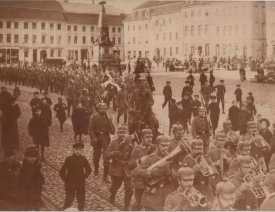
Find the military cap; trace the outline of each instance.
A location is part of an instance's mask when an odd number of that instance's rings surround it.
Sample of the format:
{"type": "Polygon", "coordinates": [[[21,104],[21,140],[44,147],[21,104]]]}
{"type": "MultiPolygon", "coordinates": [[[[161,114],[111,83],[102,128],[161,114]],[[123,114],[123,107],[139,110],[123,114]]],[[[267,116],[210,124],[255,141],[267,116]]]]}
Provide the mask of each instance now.
{"type": "Polygon", "coordinates": [[[266,122],[267,127],[271,126],[270,125],[270,123],[268,119],[264,118],[263,117],[260,121],[260,123],[265,122],[266,122]]]}
{"type": "Polygon", "coordinates": [[[201,105],[198,109],[198,111],[202,111],[205,112],[206,110],[206,108],[202,106],[201,105]]]}
{"type": "Polygon", "coordinates": [[[232,124],[231,120],[227,120],[223,122],[223,126],[226,127],[232,126],[232,124]]]}
{"type": "Polygon", "coordinates": [[[25,152],[24,156],[25,154],[25,157],[38,157],[39,156],[39,152],[37,146],[30,146],[26,148],[25,152]]]}
{"type": "Polygon", "coordinates": [[[225,82],[223,81],[225,80],[220,80],[221,83],[225,82]]]}
{"type": "Polygon", "coordinates": [[[10,157],[15,155],[15,152],[12,150],[8,150],[6,151],[5,152],[5,157],[10,157]]]}
{"type": "Polygon", "coordinates": [[[168,82],[168,84],[172,82],[168,81],[166,81],[167,84],[168,82]]]}
{"type": "Polygon", "coordinates": [[[249,128],[253,127],[257,127],[257,122],[253,121],[249,121],[247,124],[248,129],[249,128]]]}
{"type": "Polygon", "coordinates": [[[201,139],[197,138],[195,140],[194,138],[191,142],[191,146],[192,148],[197,147],[202,147],[203,145],[203,141],[201,139]]]}
{"type": "Polygon", "coordinates": [[[195,96],[194,94],[194,97],[198,97],[200,96],[196,94],[195,96]]]}
{"type": "Polygon", "coordinates": [[[227,139],[227,135],[224,133],[220,132],[216,134],[215,139],[219,141],[226,141],[227,139]]]}
{"type": "Polygon", "coordinates": [[[228,181],[224,181],[226,182],[219,182],[216,186],[216,195],[223,194],[231,194],[235,192],[235,185],[228,181]]]}
{"type": "Polygon", "coordinates": [[[160,144],[161,143],[170,143],[170,137],[163,135],[161,135],[156,138],[156,143],[160,144]]]}
{"type": "Polygon", "coordinates": [[[153,135],[153,133],[151,129],[147,128],[146,128],[142,130],[141,134],[144,135],[153,135]]]}
{"type": "Polygon", "coordinates": [[[103,102],[98,103],[96,106],[98,109],[107,109],[107,105],[103,102]]]}
{"type": "Polygon", "coordinates": [[[84,144],[82,143],[75,143],[71,146],[75,149],[83,149],[84,148],[84,144]]]}
{"type": "Polygon", "coordinates": [[[187,167],[181,167],[178,171],[178,173],[179,177],[184,176],[190,176],[194,175],[194,173],[193,169],[190,169],[192,168],[185,166],[187,167]]]}
{"type": "Polygon", "coordinates": [[[240,84],[235,85],[238,87],[240,87],[240,84]]]}
{"type": "Polygon", "coordinates": [[[122,125],[117,128],[117,132],[126,132],[124,131],[128,132],[128,128],[127,125],[124,124],[122,125]]]}
{"type": "Polygon", "coordinates": [[[35,95],[38,95],[39,93],[40,92],[36,91],[32,93],[35,95]]]}
{"type": "Polygon", "coordinates": [[[173,125],[172,128],[173,132],[183,131],[184,130],[183,125],[179,124],[181,123],[177,123],[173,125]]]}

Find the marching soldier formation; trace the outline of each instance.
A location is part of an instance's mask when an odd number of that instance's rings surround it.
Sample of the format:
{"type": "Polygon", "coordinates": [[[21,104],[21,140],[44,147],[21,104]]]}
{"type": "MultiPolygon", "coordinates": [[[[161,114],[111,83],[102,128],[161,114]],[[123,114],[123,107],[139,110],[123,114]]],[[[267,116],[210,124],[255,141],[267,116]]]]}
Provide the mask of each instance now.
{"type": "Polygon", "coordinates": [[[85,210],[85,188],[86,180],[92,172],[98,178],[100,170],[99,165],[102,157],[103,163],[103,182],[110,185],[110,203],[114,204],[120,187],[124,183],[124,210],[163,210],[170,211],[193,210],[275,210],[274,200],[275,198],[274,133],[269,130],[270,122],[264,118],[255,121],[254,97],[250,94],[244,102],[242,96],[243,92],[238,84],[235,93],[236,97],[228,111],[227,119],[223,124],[219,121],[220,113],[226,114],[224,103],[226,90],[223,79],[215,86],[215,78],[211,72],[210,86],[205,71],[200,75],[201,95],[193,94],[195,83],[194,76],[190,73],[182,90],[181,101],[177,102],[173,97],[171,82],[167,81],[163,90],[164,100],[162,108],[168,105],[171,136],[165,135],[158,130],[159,125],[152,107],[154,103],[151,75],[139,71],[136,76],[130,75],[124,76],[112,71],[104,71],[96,67],[85,69],[73,66],[59,68],[10,66],[0,68],[0,78],[7,87],[13,83],[17,86],[13,96],[2,86],[0,96],[2,145],[5,153],[5,159],[0,164],[0,196],[1,210],[39,210],[44,179],[41,167],[46,159],[44,153],[50,145],[49,129],[52,124],[52,100],[47,96],[47,92],[54,92],[61,95],[53,107],[62,134],[65,121],[71,119],[75,142],[72,146],[72,154],[65,159],[59,174],[65,185],[64,209],[70,208],[76,195],[79,210],[85,210]],[[15,150],[19,143],[17,128],[17,120],[21,114],[17,101],[20,97],[20,86],[29,86],[36,89],[30,102],[31,116],[27,129],[34,145],[26,149],[23,164],[15,159],[15,150]],[[82,141],[82,134],[89,135],[93,153],[93,161],[89,161],[83,154],[84,145],[82,141]],[[113,108],[118,109],[116,129],[112,119],[108,112],[113,99],[113,108]],[[219,123],[223,126],[222,131],[217,131],[219,123]],[[119,124],[121,115],[123,115],[123,124],[119,124]],[[61,98],[63,94],[66,98],[66,102],[61,98]],[[210,95],[216,90],[216,96],[210,95]],[[44,95],[40,99],[42,91],[44,95]],[[191,131],[187,126],[191,125],[191,131]]]}

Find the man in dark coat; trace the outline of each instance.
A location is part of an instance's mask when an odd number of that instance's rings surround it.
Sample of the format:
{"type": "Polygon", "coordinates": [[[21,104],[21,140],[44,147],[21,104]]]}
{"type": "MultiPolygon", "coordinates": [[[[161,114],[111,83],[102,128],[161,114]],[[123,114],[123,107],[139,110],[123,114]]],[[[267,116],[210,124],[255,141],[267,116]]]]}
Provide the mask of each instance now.
{"type": "Polygon", "coordinates": [[[117,103],[118,111],[117,118],[117,122],[119,125],[119,120],[121,115],[123,114],[124,118],[124,124],[126,124],[127,120],[127,116],[129,105],[129,94],[126,88],[125,84],[121,84],[121,89],[122,90],[118,91],[117,98],[117,103]]]}
{"type": "Polygon", "coordinates": [[[242,100],[242,91],[240,87],[240,84],[237,84],[237,87],[234,93],[236,97],[236,100],[239,104],[241,108],[242,100]]]}
{"type": "Polygon", "coordinates": [[[204,72],[203,70],[202,73],[201,72],[199,80],[201,84],[201,85],[202,87],[207,80],[207,77],[204,72]]]}
{"type": "Polygon", "coordinates": [[[213,70],[211,70],[210,73],[209,82],[211,90],[213,89],[213,87],[215,80],[215,76],[213,74],[213,70]]]}
{"type": "Polygon", "coordinates": [[[222,111],[224,115],[225,113],[224,111],[225,107],[225,103],[224,98],[226,90],[224,84],[224,80],[220,80],[220,84],[217,85],[212,88],[215,89],[216,89],[217,101],[217,102],[219,106],[221,101],[222,104],[222,111]]]}
{"type": "Polygon", "coordinates": [[[19,145],[19,141],[18,128],[17,121],[21,114],[21,112],[15,97],[13,97],[10,104],[9,104],[3,112],[2,115],[1,126],[2,124],[1,131],[1,139],[4,150],[14,150],[19,145]]]}
{"type": "Polygon", "coordinates": [[[217,129],[219,120],[220,111],[218,103],[216,101],[216,96],[211,96],[210,98],[210,102],[208,106],[208,111],[210,115],[211,124],[212,124],[213,135],[215,135],[215,130],[217,129]]]}
{"type": "Polygon", "coordinates": [[[21,210],[18,206],[18,177],[21,165],[20,162],[15,159],[15,156],[14,151],[6,151],[5,154],[5,160],[0,163],[0,202],[3,204],[0,206],[1,210],[21,210]]]}
{"type": "Polygon", "coordinates": [[[41,170],[41,165],[39,161],[39,152],[36,146],[29,146],[25,151],[25,157],[22,164],[22,167],[19,174],[19,179],[18,183],[19,187],[19,193],[18,198],[20,202],[20,210],[27,211],[27,210],[31,210],[38,211],[41,203],[42,186],[44,183],[44,178],[43,174],[41,170]]]}
{"type": "Polygon", "coordinates": [[[239,125],[240,135],[245,135],[247,132],[247,123],[251,120],[252,120],[253,117],[251,115],[249,111],[247,111],[246,106],[246,102],[242,102],[244,103],[242,104],[241,109],[239,113],[239,125]]]}
{"type": "Polygon", "coordinates": [[[164,102],[162,105],[162,109],[163,108],[166,106],[167,102],[169,102],[172,98],[172,89],[170,83],[171,85],[170,81],[167,81],[165,87],[163,88],[164,102]]]}
{"type": "Polygon", "coordinates": [[[64,206],[64,210],[70,207],[76,195],[78,203],[78,210],[82,211],[84,210],[85,202],[85,182],[86,178],[90,175],[92,170],[88,161],[82,154],[84,146],[82,143],[76,143],[74,144],[73,145],[73,154],[65,159],[65,161],[59,173],[61,178],[65,183],[66,196],[65,199],[64,206]]]}
{"type": "MultiPolygon", "coordinates": [[[[95,169],[94,173],[96,176],[98,175],[99,163],[100,158],[102,154],[104,155],[107,148],[110,142],[110,134],[114,134],[115,132],[115,128],[113,124],[111,119],[109,119],[106,113],[107,107],[105,103],[99,103],[97,106],[97,110],[98,112],[91,117],[89,125],[89,129],[90,141],[92,147],[93,145],[94,152],[93,157],[93,161],[95,169]]],[[[108,183],[109,182],[108,178],[109,170],[109,161],[104,158],[103,156],[104,166],[103,181],[108,183]]]]}
{"type": "Polygon", "coordinates": [[[33,94],[33,98],[31,99],[30,104],[32,110],[33,112],[34,108],[42,106],[41,105],[41,101],[39,97],[38,98],[39,92],[35,91],[33,94]]]}
{"type": "MultiPolygon", "coordinates": [[[[190,95],[186,94],[185,93],[182,100],[182,104],[183,110],[187,117],[188,122],[191,123],[192,107],[192,101],[190,97],[190,95]]],[[[188,130],[187,127],[185,130],[189,131],[188,130]]]]}
{"type": "Polygon", "coordinates": [[[49,133],[48,124],[45,119],[41,116],[42,113],[40,108],[38,107],[36,107],[33,112],[34,112],[34,114],[32,118],[30,120],[28,126],[28,130],[29,134],[33,139],[33,143],[37,146],[38,150],[40,148],[41,153],[41,157],[42,161],[44,159],[44,155],[45,147],[48,147],[49,145],[49,133]]]}
{"type": "Polygon", "coordinates": [[[183,87],[181,95],[182,99],[184,99],[184,95],[188,95],[190,99],[193,93],[193,90],[189,83],[189,81],[185,81],[185,86],[183,87]]]}
{"type": "Polygon", "coordinates": [[[74,132],[74,139],[77,139],[78,135],[79,137],[79,141],[81,141],[82,134],[85,134],[87,130],[88,126],[87,119],[89,122],[89,115],[87,110],[83,107],[81,102],[78,102],[76,107],[73,109],[72,116],[71,118],[74,132]]]}
{"type": "Polygon", "coordinates": [[[190,86],[193,90],[195,78],[194,77],[192,74],[192,70],[190,70],[189,73],[189,75],[186,79],[189,83],[190,86]]]}
{"type": "Polygon", "coordinates": [[[130,205],[131,199],[133,192],[131,181],[131,174],[128,165],[129,160],[134,147],[134,144],[131,136],[127,136],[128,132],[128,127],[125,125],[123,125],[117,128],[117,139],[113,140],[108,147],[106,151],[105,156],[107,160],[112,160],[109,171],[111,178],[111,185],[110,190],[111,194],[110,197],[110,201],[113,205],[118,190],[121,186],[122,182],[124,183],[124,191],[125,189],[124,198],[124,210],[128,211],[130,205]]]}
{"type": "Polygon", "coordinates": [[[6,107],[10,105],[12,99],[13,99],[11,94],[7,91],[6,87],[1,87],[0,100],[0,110],[2,110],[4,112],[6,108],[6,107]]]}
{"type": "Polygon", "coordinates": [[[232,104],[232,105],[229,109],[228,113],[228,117],[232,124],[232,130],[235,131],[239,130],[239,116],[240,110],[237,106],[237,101],[233,101],[232,104]]]}
{"type": "Polygon", "coordinates": [[[64,123],[66,120],[66,111],[67,107],[66,107],[65,103],[63,103],[62,97],[59,97],[58,99],[58,103],[56,104],[55,105],[53,109],[56,113],[56,117],[58,120],[60,124],[60,131],[63,132],[63,127],[64,123]]]}
{"type": "Polygon", "coordinates": [[[198,115],[198,109],[201,105],[201,101],[199,99],[199,95],[194,95],[194,100],[192,102],[192,107],[193,117],[197,117],[198,115]]]}
{"type": "Polygon", "coordinates": [[[52,124],[52,112],[50,106],[47,101],[48,100],[44,98],[42,99],[41,100],[41,107],[40,105],[41,112],[41,116],[44,120],[45,122],[48,126],[49,128],[52,124]]]}

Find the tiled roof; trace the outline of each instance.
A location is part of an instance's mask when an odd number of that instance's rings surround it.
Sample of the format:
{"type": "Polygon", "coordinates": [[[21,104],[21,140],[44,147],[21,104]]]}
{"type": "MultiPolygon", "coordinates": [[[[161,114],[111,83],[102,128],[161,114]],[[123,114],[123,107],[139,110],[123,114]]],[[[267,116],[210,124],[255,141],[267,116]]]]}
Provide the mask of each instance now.
{"type": "Polygon", "coordinates": [[[10,7],[21,8],[37,9],[48,10],[53,10],[62,11],[63,9],[60,4],[60,3],[55,0],[0,0],[0,6],[10,7]]]}

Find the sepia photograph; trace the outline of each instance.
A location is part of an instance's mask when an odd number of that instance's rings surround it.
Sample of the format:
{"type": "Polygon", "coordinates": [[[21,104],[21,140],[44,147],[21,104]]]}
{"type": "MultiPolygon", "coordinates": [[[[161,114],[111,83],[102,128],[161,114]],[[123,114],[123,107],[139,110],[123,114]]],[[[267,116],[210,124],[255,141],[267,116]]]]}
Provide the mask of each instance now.
{"type": "Polygon", "coordinates": [[[275,1],[167,0],[0,0],[0,211],[275,211],[275,1]]]}

